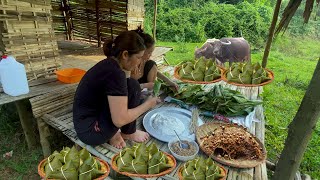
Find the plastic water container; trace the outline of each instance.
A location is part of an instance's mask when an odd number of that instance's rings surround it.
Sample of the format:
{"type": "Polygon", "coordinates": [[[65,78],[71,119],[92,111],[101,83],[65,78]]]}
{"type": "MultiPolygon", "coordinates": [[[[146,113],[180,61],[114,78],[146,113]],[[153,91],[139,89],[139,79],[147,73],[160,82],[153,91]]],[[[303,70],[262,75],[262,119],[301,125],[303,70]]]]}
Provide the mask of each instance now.
{"type": "Polygon", "coordinates": [[[24,65],[18,62],[11,56],[2,56],[2,59],[0,65],[0,78],[3,89],[4,92],[9,95],[14,96],[18,96],[20,95],[29,93],[29,88],[25,69],[24,65]]]}

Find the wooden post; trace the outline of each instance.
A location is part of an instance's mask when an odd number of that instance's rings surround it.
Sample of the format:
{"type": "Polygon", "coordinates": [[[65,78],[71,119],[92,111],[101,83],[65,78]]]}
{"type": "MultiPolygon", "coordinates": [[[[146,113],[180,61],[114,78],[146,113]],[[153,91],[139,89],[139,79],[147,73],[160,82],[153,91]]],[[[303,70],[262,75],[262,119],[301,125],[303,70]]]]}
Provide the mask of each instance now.
{"type": "Polygon", "coordinates": [[[153,37],[156,42],[156,26],[157,12],[157,0],[154,0],[154,12],[153,27],[153,37]]]}
{"type": "MultiPolygon", "coordinates": [[[[110,8],[110,17],[111,31],[111,37],[112,41],[114,38],[113,33],[113,29],[112,16],[112,8],[110,8]]],[[[111,0],[110,1],[111,3],[111,0]]]]}
{"type": "Polygon", "coordinates": [[[281,0],[277,0],[276,6],[275,8],[273,17],[271,25],[269,30],[269,34],[266,45],[262,62],[262,67],[264,68],[266,67],[269,54],[272,42],[274,37],[274,33],[278,18],[280,8],[281,4],[281,0]]]}
{"type": "Polygon", "coordinates": [[[312,78],[303,99],[297,112],[293,120],[289,126],[287,139],[286,139],[284,148],[282,152],[279,160],[276,166],[275,172],[272,179],[275,180],[293,179],[299,167],[303,157],[303,155],[307,147],[308,143],[312,136],[312,132],[316,129],[316,124],[320,117],[320,95],[319,91],[320,87],[320,57],[312,78]]]}
{"type": "Polygon", "coordinates": [[[100,23],[99,8],[100,0],[96,0],[95,2],[96,14],[96,19],[97,27],[96,25],[97,31],[97,37],[98,43],[98,47],[101,47],[101,36],[100,27],[100,23]]]}
{"type": "Polygon", "coordinates": [[[61,2],[62,10],[63,8],[63,13],[65,20],[65,24],[66,30],[67,32],[66,31],[67,40],[71,40],[73,39],[72,34],[72,27],[70,13],[70,7],[67,1],[68,0],[64,0],[61,2]]]}
{"type": "Polygon", "coordinates": [[[34,131],[35,129],[33,126],[33,117],[32,112],[28,110],[29,101],[27,100],[20,100],[15,102],[16,107],[19,115],[20,120],[24,133],[27,144],[29,149],[36,147],[37,143],[36,139],[36,135],[34,131]]]}
{"type": "Polygon", "coordinates": [[[37,118],[37,123],[39,131],[40,139],[40,143],[42,148],[43,154],[43,155],[45,158],[51,155],[51,150],[50,143],[47,138],[48,138],[50,134],[49,127],[41,118],[37,118]]]}

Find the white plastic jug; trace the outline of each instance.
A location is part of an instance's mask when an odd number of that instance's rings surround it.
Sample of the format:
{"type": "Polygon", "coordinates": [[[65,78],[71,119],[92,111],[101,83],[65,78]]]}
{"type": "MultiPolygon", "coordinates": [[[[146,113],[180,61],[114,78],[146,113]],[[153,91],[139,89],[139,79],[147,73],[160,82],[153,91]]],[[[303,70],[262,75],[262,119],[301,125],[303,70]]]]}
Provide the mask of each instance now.
{"type": "Polygon", "coordinates": [[[2,59],[0,65],[0,78],[3,89],[4,92],[9,95],[14,96],[18,96],[20,95],[29,93],[29,88],[25,69],[24,65],[18,62],[11,56],[2,56],[2,59]]]}

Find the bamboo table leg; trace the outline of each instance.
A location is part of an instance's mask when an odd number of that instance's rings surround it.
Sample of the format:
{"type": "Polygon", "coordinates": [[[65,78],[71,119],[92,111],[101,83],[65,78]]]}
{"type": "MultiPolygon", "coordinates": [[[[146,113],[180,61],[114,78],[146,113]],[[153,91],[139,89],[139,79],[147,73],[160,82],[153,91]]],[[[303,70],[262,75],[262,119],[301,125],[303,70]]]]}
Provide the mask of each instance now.
{"type": "Polygon", "coordinates": [[[44,122],[41,118],[37,118],[38,130],[39,128],[40,141],[41,147],[42,145],[43,156],[46,157],[50,156],[51,152],[50,142],[49,142],[47,138],[50,134],[49,129],[49,127],[46,122],[44,122]]]}
{"type": "Polygon", "coordinates": [[[29,149],[36,147],[37,143],[36,139],[36,135],[34,131],[35,130],[33,126],[33,116],[31,110],[29,112],[28,107],[29,100],[20,100],[15,102],[16,107],[19,115],[20,120],[24,133],[27,144],[29,149]]]}

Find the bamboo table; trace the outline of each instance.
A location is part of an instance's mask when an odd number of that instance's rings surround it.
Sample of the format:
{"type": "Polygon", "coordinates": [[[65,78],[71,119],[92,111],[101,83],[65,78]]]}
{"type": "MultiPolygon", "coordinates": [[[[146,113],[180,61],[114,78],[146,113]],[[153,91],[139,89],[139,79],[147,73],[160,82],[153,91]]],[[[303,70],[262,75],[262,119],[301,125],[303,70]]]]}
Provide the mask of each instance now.
{"type": "Polygon", "coordinates": [[[70,86],[70,84],[64,84],[58,81],[57,81],[56,77],[51,77],[53,78],[35,80],[30,82],[29,83],[30,92],[28,94],[17,96],[12,96],[8,95],[3,92],[2,88],[0,88],[0,105],[6,104],[9,103],[15,103],[19,116],[20,120],[25,136],[27,144],[29,149],[36,146],[37,144],[35,136],[36,136],[33,126],[32,126],[35,121],[33,120],[33,116],[28,99],[39,95],[44,94],[58,90],[62,88],[70,86]]]}

